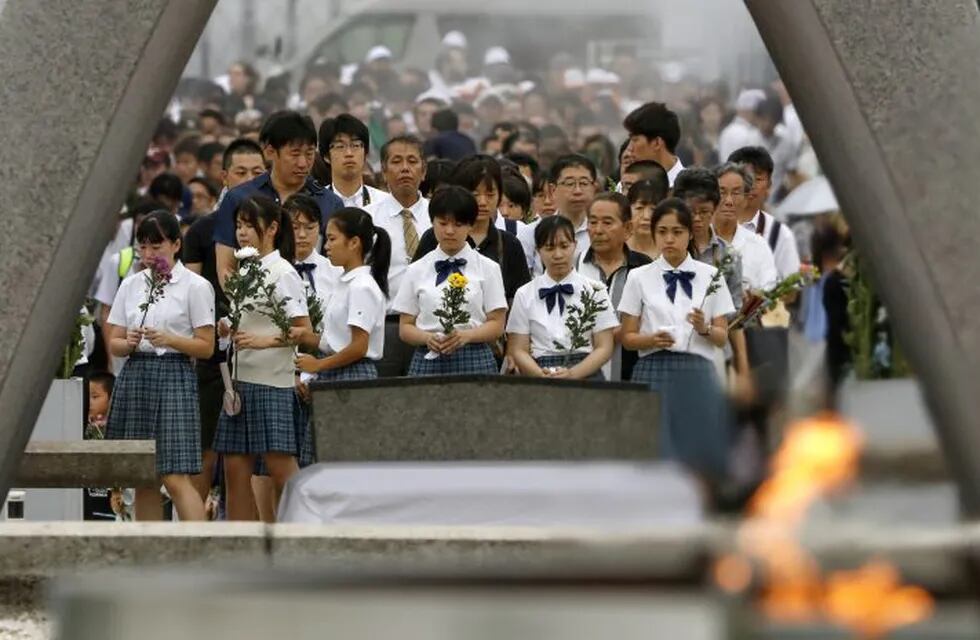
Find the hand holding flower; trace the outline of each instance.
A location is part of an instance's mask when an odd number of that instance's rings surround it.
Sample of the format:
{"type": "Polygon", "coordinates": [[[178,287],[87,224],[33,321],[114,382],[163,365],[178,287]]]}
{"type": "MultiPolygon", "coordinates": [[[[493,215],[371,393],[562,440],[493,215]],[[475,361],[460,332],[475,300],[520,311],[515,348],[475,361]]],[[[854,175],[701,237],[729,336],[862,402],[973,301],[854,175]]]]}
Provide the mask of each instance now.
{"type": "Polygon", "coordinates": [[[469,330],[461,329],[457,329],[447,336],[446,336],[442,342],[442,348],[441,352],[446,355],[450,355],[467,344],[469,343],[469,330]]]}
{"type": "Polygon", "coordinates": [[[129,329],[127,331],[126,342],[130,349],[134,351],[142,341],[144,332],[143,329],[129,329]]]}
{"type": "Polygon", "coordinates": [[[305,373],[318,373],[322,370],[320,364],[320,360],[308,354],[299,354],[294,361],[296,368],[305,373]]]}
{"type": "Polygon", "coordinates": [[[687,317],[688,322],[693,326],[695,331],[699,334],[703,334],[707,332],[709,327],[708,326],[703,310],[698,307],[690,312],[687,317]]]}
{"type": "Polygon", "coordinates": [[[239,331],[234,334],[233,340],[236,349],[251,349],[255,350],[272,348],[282,346],[279,340],[279,336],[260,336],[247,332],[239,331]]]}
{"type": "Polygon", "coordinates": [[[146,337],[155,348],[166,348],[171,346],[171,342],[172,334],[153,328],[148,327],[144,329],[144,334],[146,337]]]}

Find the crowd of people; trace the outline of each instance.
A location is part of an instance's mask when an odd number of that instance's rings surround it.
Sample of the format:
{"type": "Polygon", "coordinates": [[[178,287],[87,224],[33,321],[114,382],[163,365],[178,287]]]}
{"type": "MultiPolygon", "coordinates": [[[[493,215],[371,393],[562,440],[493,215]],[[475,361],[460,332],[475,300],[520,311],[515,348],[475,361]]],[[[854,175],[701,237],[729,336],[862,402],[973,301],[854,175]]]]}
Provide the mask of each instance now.
{"type": "MultiPolygon", "coordinates": [[[[618,51],[613,70],[582,70],[562,54],[541,74],[520,73],[500,47],[486,52],[482,74],[472,78],[466,67],[466,37],[454,31],[445,37],[434,70],[395,69],[390,50],[375,46],[355,71],[322,60],[309,67],[293,96],[279,82],[262,83],[248,63],[237,63],[219,81],[197,81],[156,129],[114,239],[106,250],[92,289],[102,341],[90,356],[91,394],[112,395],[104,414],[104,438],[156,440],[157,471],[178,519],[274,520],[277,500],[290,477],[313,460],[309,383],[405,376],[485,374],[642,383],[661,395],[660,435],[665,456],[679,460],[716,488],[733,479],[733,453],[746,417],[761,399],[743,326],[729,326],[742,310],[797,272],[810,253],[785,222],[765,211],[808,175],[809,145],[782,86],[744,90],[732,102],[723,84],[657,83],[641,73],[629,50],[618,51]]],[[[135,518],[160,519],[160,491],[136,491],[135,518]]]]}

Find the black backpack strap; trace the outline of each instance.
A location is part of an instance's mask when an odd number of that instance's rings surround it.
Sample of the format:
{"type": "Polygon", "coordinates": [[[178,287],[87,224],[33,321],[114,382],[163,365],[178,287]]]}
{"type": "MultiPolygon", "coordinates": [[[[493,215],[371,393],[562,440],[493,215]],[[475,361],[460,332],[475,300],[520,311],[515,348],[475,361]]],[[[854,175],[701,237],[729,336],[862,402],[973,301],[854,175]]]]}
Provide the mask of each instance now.
{"type": "Polygon", "coordinates": [[[517,221],[510,219],[505,219],[505,229],[510,233],[516,236],[517,234],[517,221]]]}
{"type": "Polygon", "coordinates": [[[775,253],[777,242],[778,244],[779,234],[781,230],[782,223],[776,219],[769,234],[768,243],[771,250],[775,253]]]}

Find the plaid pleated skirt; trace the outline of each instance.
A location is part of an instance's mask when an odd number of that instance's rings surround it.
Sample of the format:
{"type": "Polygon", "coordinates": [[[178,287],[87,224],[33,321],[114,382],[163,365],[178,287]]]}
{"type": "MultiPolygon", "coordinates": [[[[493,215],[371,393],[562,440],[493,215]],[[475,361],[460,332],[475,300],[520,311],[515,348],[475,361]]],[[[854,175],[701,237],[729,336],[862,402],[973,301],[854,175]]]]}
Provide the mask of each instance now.
{"type": "MultiPolygon", "coordinates": [[[[554,355],[542,356],[534,359],[542,369],[562,367],[570,368],[582,362],[589,355],[584,353],[575,353],[569,357],[566,364],[565,355],[554,355]]],[[[606,381],[601,369],[586,379],[592,381],[606,381]]]]}
{"type": "Polygon", "coordinates": [[[182,474],[199,474],[202,467],[201,429],[197,379],[188,357],[182,354],[168,353],[161,355],[137,352],[129,357],[115,383],[107,427],[107,438],[123,440],[154,440],[156,444],[156,470],[159,475],[182,474]]]}
{"type": "Polygon", "coordinates": [[[318,380],[323,381],[340,381],[378,379],[378,371],[374,360],[365,358],[344,367],[323,371],[318,374],[318,380]]]}
{"type": "Polygon", "coordinates": [[[237,388],[241,398],[241,410],[236,416],[229,416],[222,409],[213,448],[217,453],[244,454],[282,453],[298,456],[298,441],[294,417],[294,389],[290,387],[282,388],[238,381],[237,388]]]}
{"type": "Polygon", "coordinates": [[[668,351],[659,351],[639,359],[633,371],[632,381],[648,385],[650,389],[659,393],[661,405],[660,428],[662,447],[665,456],[675,458],[712,479],[723,479],[728,469],[728,459],[734,431],[733,413],[721,388],[712,362],[698,355],[668,351]]]}
{"type": "Polygon", "coordinates": [[[493,355],[492,350],[488,344],[482,344],[469,344],[465,345],[451,355],[441,355],[437,358],[430,360],[424,359],[429,348],[421,347],[417,348],[412,358],[408,373],[409,377],[479,374],[495,374],[500,372],[493,355]]]}

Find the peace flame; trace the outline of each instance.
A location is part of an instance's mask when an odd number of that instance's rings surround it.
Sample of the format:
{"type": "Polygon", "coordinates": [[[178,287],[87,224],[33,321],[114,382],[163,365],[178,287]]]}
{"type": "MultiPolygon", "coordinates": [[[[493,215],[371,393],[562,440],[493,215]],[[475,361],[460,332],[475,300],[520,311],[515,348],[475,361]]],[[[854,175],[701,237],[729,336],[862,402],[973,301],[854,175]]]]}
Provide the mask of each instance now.
{"type": "Polygon", "coordinates": [[[744,591],[752,585],[753,561],[761,572],[763,585],[758,604],[764,614],[774,620],[788,624],[812,622],[821,618],[854,631],[862,639],[880,638],[893,629],[923,621],[932,615],[933,599],[923,588],[902,585],[897,570],[883,560],[872,560],[855,571],[836,571],[825,578],[817,564],[798,541],[798,530],[809,507],[819,498],[834,494],[849,486],[857,477],[862,438],[854,426],[835,416],[825,415],[796,422],[787,430],[783,443],[773,458],[771,474],[748,503],[747,521],[739,530],[737,543],[741,553],[724,555],[714,565],[714,581],[725,591],[735,593],[744,591]]]}

